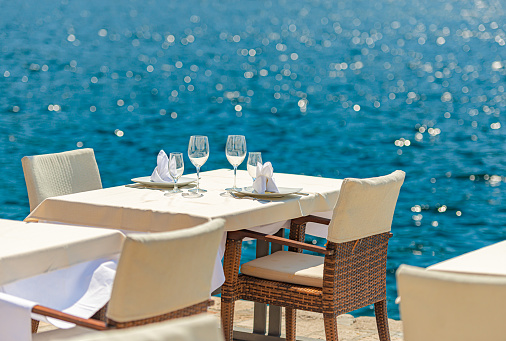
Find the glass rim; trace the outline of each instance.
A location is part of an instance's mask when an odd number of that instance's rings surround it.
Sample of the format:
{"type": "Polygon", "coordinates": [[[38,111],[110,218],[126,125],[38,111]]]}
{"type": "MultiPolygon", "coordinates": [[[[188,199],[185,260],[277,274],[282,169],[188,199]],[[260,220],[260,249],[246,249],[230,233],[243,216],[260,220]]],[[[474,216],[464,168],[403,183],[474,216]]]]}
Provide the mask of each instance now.
{"type": "Polygon", "coordinates": [[[190,139],[193,138],[208,138],[208,136],[204,135],[191,135],[190,139]]]}
{"type": "Polygon", "coordinates": [[[172,155],[175,154],[173,155],[182,154],[184,153],[180,152],[172,152],[168,155],[172,155]]]}
{"type": "Polygon", "coordinates": [[[255,154],[253,155],[257,154],[261,154],[261,152],[247,152],[250,154],[255,154]]]}

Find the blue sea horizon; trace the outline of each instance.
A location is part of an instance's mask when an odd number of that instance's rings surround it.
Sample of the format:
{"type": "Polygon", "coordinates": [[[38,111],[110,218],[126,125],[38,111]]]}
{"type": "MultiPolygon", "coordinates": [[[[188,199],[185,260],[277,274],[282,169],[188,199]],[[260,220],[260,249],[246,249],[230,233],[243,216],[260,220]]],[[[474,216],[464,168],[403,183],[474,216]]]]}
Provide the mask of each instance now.
{"type": "MultiPolygon", "coordinates": [[[[387,288],[389,317],[399,319],[394,271],[403,263],[424,267],[464,253],[506,239],[504,197],[506,169],[505,109],[506,103],[506,29],[503,4],[496,1],[361,1],[347,2],[319,1],[145,1],[0,1],[0,157],[4,180],[0,190],[0,218],[21,220],[30,213],[20,159],[24,156],[90,147],[94,148],[104,187],[123,185],[132,178],[151,174],[159,150],[184,152],[187,173],[194,171],[186,155],[189,135],[208,135],[211,152],[203,171],[230,167],[224,153],[227,134],[245,134],[249,151],[261,151],[265,161],[271,161],[275,171],[335,178],[380,176],[401,168],[406,174],[393,222],[388,258],[387,288]]],[[[254,243],[244,244],[243,262],[254,258],[254,243]]],[[[373,315],[372,306],[352,312],[357,315],[373,315]]]]}

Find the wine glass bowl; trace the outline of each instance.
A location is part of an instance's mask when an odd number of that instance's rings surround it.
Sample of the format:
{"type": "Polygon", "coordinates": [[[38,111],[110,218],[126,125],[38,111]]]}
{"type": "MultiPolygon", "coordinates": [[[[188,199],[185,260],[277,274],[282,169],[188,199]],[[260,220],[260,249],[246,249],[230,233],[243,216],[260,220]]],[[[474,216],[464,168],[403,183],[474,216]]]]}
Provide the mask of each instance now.
{"type": "MultiPolygon", "coordinates": [[[[261,152],[249,152],[248,154],[247,167],[248,174],[252,177],[252,181],[254,182],[256,178],[257,165],[258,163],[262,164],[262,159],[261,152]]],[[[246,187],[247,190],[251,190],[254,188],[252,187],[246,187]]]]}
{"type": "Polygon", "coordinates": [[[245,136],[241,135],[229,135],[227,140],[226,149],[226,156],[228,161],[234,168],[234,185],[230,188],[226,188],[226,191],[230,191],[234,190],[238,191],[242,189],[242,188],[236,186],[236,179],[237,167],[242,163],[246,156],[247,150],[246,145],[246,141],[245,136]]]}
{"type": "Polygon", "coordinates": [[[176,152],[178,153],[170,153],[169,160],[169,175],[174,181],[174,187],[171,191],[167,191],[164,195],[168,196],[183,192],[177,187],[177,182],[184,172],[184,162],[182,153],[176,152]]]}
{"type": "Polygon", "coordinates": [[[188,147],[188,154],[189,158],[192,163],[196,168],[197,176],[197,188],[193,189],[190,189],[188,193],[184,193],[183,196],[188,198],[193,197],[201,197],[203,193],[208,192],[204,189],[200,189],[199,183],[200,179],[199,171],[200,173],[200,167],[205,164],[209,156],[209,145],[207,136],[191,136],[188,147]]]}

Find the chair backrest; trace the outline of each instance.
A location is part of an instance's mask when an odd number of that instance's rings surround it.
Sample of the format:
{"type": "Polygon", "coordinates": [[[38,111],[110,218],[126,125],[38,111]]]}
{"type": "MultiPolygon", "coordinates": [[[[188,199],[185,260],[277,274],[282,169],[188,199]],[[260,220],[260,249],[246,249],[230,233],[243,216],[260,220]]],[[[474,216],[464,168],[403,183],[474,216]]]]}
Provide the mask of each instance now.
{"type": "Polygon", "coordinates": [[[130,328],[108,331],[67,339],[69,341],[163,341],[223,341],[223,335],[219,327],[218,318],[208,314],[200,314],[200,315],[168,321],[130,328]]]}
{"type": "Polygon", "coordinates": [[[121,323],[145,319],[165,314],[208,300],[210,296],[212,275],[220,241],[223,237],[224,219],[218,219],[192,228],[167,232],[147,234],[130,234],[125,241],[118,265],[111,296],[106,314],[108,318],[121,323]]]}
{"type": "Polygon", "coordinates": [[[396,273],[398,290],[401,300],[400,306],[404,332],[404,341],[443,341],[454,340],[465,341],[478,340],[497,341],[506,339],[506,324],[504,320],[506,313],[506,277],[496,276],[454,273],[424,269],[410,266],[402,265],[396,273]]]}
{"type": "Polygon", "coordinates": [[[333,216],[329,227],[328,240],[335,243],[341,243],[359,239],[381,233],[390,231],[394,212],[399,192],[405,177],[405,172],[398,170],[388,175],[379,177],[363,179],[348,178],[344,179],[340,192],[338,200],[333,212],[333,216]]]}
{"type": "Polygon", "coordinates": [[[45,198],[56,196],[86,191],[98,189],[102,188],[101,180],[93,149],[87,148],[65,152],[50,154],[30,156],[26,156],[22,158],[22,163],[30,205],[30,211],[34,210],[45,198]]]}

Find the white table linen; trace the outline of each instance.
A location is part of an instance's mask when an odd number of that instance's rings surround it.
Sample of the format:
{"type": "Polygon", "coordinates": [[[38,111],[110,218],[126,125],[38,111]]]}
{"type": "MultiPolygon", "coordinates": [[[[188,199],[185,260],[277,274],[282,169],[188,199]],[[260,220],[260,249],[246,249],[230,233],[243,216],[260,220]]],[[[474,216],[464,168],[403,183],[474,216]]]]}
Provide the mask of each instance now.
{"type": "MultiPolygon", "coordinates": [[[[276,180],[279,187],[301,187],[307,195],[293,195],[268,201],[245,198],[241,199],[220,195],[233,180],[233,172],[229,170],[217,170],[201,173],[201,187],[209,190],[203,197],[190,199],[179,196],[164,196],[162,191],[138,185],[115,187],[55,197],[44,200],[27,218],[50,221],[57,221],[70,224],[95,226],[136,231],[157,232],[192,227],[217,218],[222,218],[226,220],[225,230],[229,231],[245,229],[279,222],[319,212],[331,211],[336,204],[342,180],[307,176],[277,173],[276,180]]],[[[238,185],[251,184],[251,179],[246,171],[238,171],[238,185]]]]}
{"type": "MultiPolygon", "coordinates": [[[[331,212],[336,204],[342,180],[291,174],[276,173],[276,182],[278,186],[303,188],[304,195],[292,195],[267,201],[250,198],[237,199],[233,197],[221,195],[233,180],[233,171],[225,169],[201,172],[201,187],[209,190],[203,197],[190,199],[179,196],[164,196],[162,191],[137,184],[103,189],[49,198],[43,201],[26,219],[53,221],[71,224],[93,226],[144,232],[159,232],[196,226],[213,219],[222,218],[226,220],[225,230],[230,231],[245,229],[253,229],[259,232],[270,234],[277,232],[283,226],[288,227],[287,220],[311,214],[315,214],[332,217],[327,212],[331,212]]],[[[215,265],[215,274],[213,278],[213,289],[218,288],[225,281],[221,261],[225,248],[225,237],[221,243],[215,265]]],[[[327,238],[327,226],[309,223],[307,233],[327,238]]],[[[246,171],[237,171],[237,183],[242,186],[251,183],[251,178],[246,171]]]]}
{"type": "Polygon", "coordinates": [[[0,219],[0,285],[4,285],[18,280],[69,267],[76,264],[101,258],[112,257],[120,253],[124,237],[122,233],[114,230],[64,225],[40,223],[36,224],[10,220],[0,219]]]}
{"type": "Polygon", "coordinates": [[[267,191],[275,193],[280,193],[275,183],[273,176],[274,174],[272,164],[269,162],[263,163],[265,164],[258,163],[256,167],[256,177],[253,186],[254,190],[258,193],[263,194],[267,191]]]}
{"type": "Polygon", "coordinates": [[[31,332],[31,311],[34,305],[37,305],[34,302],[23,299],[2,293],[0,293],[0,339],[3,341],[32,341],[31,332]]]}
{"type": "Polygon", "coordinates": [[[176,163],[174,159],[169,162],[169,158],[162,149],[157,156],[157,165],[154,170],[150,178],[153,182],[174,182],[170,174],[170,170],[175,175],[176,163]]]}
{"type": "Polygon", "coordinates": [[[475,274],[481,274],[499,276],[506,276],[506,241],[502,241],[456,257],[433,265],[428,267],[427,270],[442,271],[475,274]]]}
{"type": "MultiPolygon", "coordinates": [[[[0,293],[11,295],[31,302],[67,312],[87,319],[106,304],[109,299],[115,272],[115,266],[121,250],[124,236],[120,231],[57,224],[33,223],[0,219],[0,293]]],[[[9,328],[0,328],[0,340],[6,339],[6,334],[17,329],[22,333],[31,331],[29,318],[27,323],[21,329],[16,322],[8,323],[9,328]]],[[[70,327],[73,325],[60,321],[51,319],[50,322],[61,327],[70,327]]],[[[13,307],[12,313],[3,312],[13,318],[9,320],[17,319],[17,313],[13,307]]],[[[20,316],[20,321],[26,320],[20,316]]],[[[22,335],[17,339],[22,341],[22,335]]]]}

